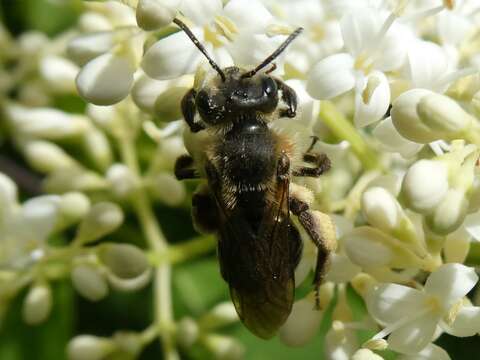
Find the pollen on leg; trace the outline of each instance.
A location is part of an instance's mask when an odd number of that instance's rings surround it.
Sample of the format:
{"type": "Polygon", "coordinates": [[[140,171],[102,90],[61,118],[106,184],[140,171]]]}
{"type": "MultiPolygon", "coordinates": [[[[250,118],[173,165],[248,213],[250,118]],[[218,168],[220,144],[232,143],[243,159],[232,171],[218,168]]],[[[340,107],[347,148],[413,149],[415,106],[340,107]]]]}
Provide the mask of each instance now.
{"type": "Polygon", "coordinates": [[[319,211],[312,211],[311,214],[318,232],[319,232],[324,240],[325,247],[331,252],[335,251],[337,247],[336,234],[336,230],[335,225],[330,216],[326,214],[319,211]]]}
{"type": "Polygon", "coordinates": [[[294,183],[290,183],[290,187],[289,189],[291,197],[292,197],[301,201],[307,204],[307,205],[311,205],[312,204],[314,200],[314,196],[313,192],[309,189],[303,186],[294,183]]]}

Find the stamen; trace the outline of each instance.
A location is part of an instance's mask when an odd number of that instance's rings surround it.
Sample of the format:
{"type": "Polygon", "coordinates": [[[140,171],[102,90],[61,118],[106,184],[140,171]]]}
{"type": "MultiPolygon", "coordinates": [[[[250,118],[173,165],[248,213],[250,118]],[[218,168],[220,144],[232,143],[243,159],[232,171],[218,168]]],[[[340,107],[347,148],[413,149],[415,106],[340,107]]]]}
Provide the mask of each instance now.
{"type": "Polygon", "coordinates": [[[435,15],[445,9],[445,8],[444,4],[440,6],[428,9],[411,14],[407,16],[403,16],[400,21],[407,22],[415,22],[422,19],[435,15]]]}
{"type": "Polygon", "coordinates": [[[461,70],[455,71],[446,75],[439,81],[439,85],[446,85],[464,77],[478,73],[478,69],[474,67],[470,67],[461,70]]]}

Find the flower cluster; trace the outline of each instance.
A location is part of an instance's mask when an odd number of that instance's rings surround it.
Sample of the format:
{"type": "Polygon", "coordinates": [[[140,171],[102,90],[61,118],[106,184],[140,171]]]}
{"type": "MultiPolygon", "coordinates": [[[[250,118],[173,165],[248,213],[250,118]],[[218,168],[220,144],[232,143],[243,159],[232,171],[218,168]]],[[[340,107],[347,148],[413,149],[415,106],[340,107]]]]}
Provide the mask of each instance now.
{"type": "MultiPolygon", "coordinates": [[[[197,140],[185,125],[179,108],[183,95],[211,71],[208,61],[173,21],[176,17],[187,25],[219,66],[253,67],[270,55],[297,26],[304,27],[304,32],[275,62],[274,76],[281,77],[298,93],[299,113],[295,119],[276,119],[270,126],[293,139],[299,151],[306,151],[315,135],[313,151],[329,155],[333,169],[318,178],[292,178],[292,192],[299,183],[312,191],[305,195],[324,228],[335,222],[337,242],[323,285],[295,302],[291,314],[279,333],[280,340],[289,346],[302,346],[314,340],[324,324],[324,356],[328,359],[379,360],[395,352],[401,360],[451,358],[435,341],[444,333],[461,338],[480,334],[480,307],[470,293],[478,281],[474,266],[480,265],[480,181],[478,164],[480,156],[480,6],[476,0],[280,0],[121,0],[85,2],[77,26],[51,40],[39,32],[24,33],[15,40],[0,23],[0,64],[15,62],[13,71],[0,70],[0,106],[10,141],[32,169],[43,176],[42,188],[44,193],[19,203],[17,185],[8,177],[0,173],[0,317],[21,290],[28,287],[22,312],[27,324],[37,324],[47,319],[52,307],[51,281],[68,276],[77,292],[90,301],[99,301],[112,289],[135,291],[152,280],[154,287],[155,319],[143,332],[118,331],[109,338],[83,334],[72,339],[67,351],[71,360],[104,359],[114,356],[136,357],[149,342],[159,337],[166,359],[179,359],[178,347],[187,352],[198,344],[218,358],[240,358],[245,350],[235,338],[222,334],[220,329],[238,320],[231,303],[220,303],[199,317],[173,318],[171,282],[172,264],[212,250],[215,245],[211,236],[203,236],[177,246],[164,236],[152,206],[158,202],[171,207],[183,206],[191,190],[173,177],[174,160],[187,150],[195,154],[197,140]],[[116,232],[129,212],[137,218],[146,248],[114,241],[116,232]],[[78,96],[88,103],[78,111],[60,107],[55,100],[58,96],[78,96]],[[64,245],[52,245],[51,239],[61,237],[64,245]]],[[[316,264],[316,248],[304,233],[303,255],[295,273],[297,287],[306,287],[316,264]]],[[[333,241],[333,235],[324,230],[325,241],[333,241]]]]}

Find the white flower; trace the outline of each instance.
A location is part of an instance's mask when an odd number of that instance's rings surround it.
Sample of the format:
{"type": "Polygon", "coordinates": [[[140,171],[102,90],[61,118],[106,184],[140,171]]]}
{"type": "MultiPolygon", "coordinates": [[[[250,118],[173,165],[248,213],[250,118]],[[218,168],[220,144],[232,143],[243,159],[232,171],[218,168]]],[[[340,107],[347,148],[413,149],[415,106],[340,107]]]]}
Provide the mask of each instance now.
{"type": "Polygon", "coordinates": [[[450,360],[450,357],[447,352],[438,346],[434,344],[430,344],[418,353],[409,355],[405,355],[403,354],[396,358],[399,360],[450,360]]]}
{"type": "Polygon", "coordinates": [[[386,328],[371,339],[377,340],[389,335],[388,342],[389,348],[395,351],[406,354],[414,354],[424,350],[433,339],[436,328],[441,323],[444,317],[450,317],[452,332],[459,331],[472,335],[480,330],[480,323],[471,320],[478,319],[478,311],[470,311],[468,306],[457,309],[463,298],[474,286],[478,280],[478,277],[473,269],[460,264],[455,263],[443,265],[430,275],[423,290],[419,290],[396,284],[382,284],[376,287],[368,293],[366,301],[368,310],[374,319],[386,328]],[[457,318],[461,312],[461,316],[457,321],[457,318]]]}
{"type": "MultiPolygon", "coordinates": [[[[220,0],[196,1],[188,1],[184,0],[180,8],[181,12],[193,23],[190,27],[192,31],[220,67],[232,65],[243,66],[250,66],[255,65],[266,58],[280,43],[284,37],[269,38],[265,34],[267,27],[274,18],[259,1],[231,0],[223,8],[220,0]]],[[[200,63],[206,61],[204,57],[192,43],[185,33],[179,32],[162,39],[150,47],[143,58],[142,67],[147,75],[160,80],[171,79],[186,74],[194,72],[200,63]]]]}
{"type": "Polygon", "coordinates": [[[307,89],[312,96],[319,99],[329,99],[355,88],[355,124],[360,127],[378,121],[386,112],[390,103],[390,87],[383,71],[390,71],[400,68],[406,58],[406,38],[404,32],[400,30],[398,25],[392,23],[397,16],[391,13],[387,18],[380,12],[370,8],[357,9],[344,15],[341,20],[342,35],[348,53],[341,53],[330,56],[322,60],[314,66],[308,78],[307,89]]]}

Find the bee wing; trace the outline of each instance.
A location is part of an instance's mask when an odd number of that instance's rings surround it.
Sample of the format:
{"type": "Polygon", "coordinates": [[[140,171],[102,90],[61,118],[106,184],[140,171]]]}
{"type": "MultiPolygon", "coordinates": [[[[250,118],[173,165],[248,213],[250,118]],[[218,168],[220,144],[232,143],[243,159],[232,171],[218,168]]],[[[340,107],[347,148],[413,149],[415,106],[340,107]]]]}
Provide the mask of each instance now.
{"type": "MultiPolygon", "coordinates": [[[[222,266],[232,270],[228,280],[232,299],[240,318],[250,331],[262,338],[270,338],[275,335],[278,329],[286,320],[290,312],[294,298],[294,265],[292,261],[294,250],[290,241],[290,225],[288,199],[289,181],[285,179],[280,181],[275,185],[273,201],[265,209],[257,232],[252,234],[251,228],[242,226],[244,231],[236,234],[244,234],[238,247],[233,246],[230,241],[225,243],[221,241],[219,245],[220,257],[222,261],[222,266]],[[235,262],[233,269],[230,262],[235,262]],[[230,254],[224,256],[225,251],[230,254]]],[[[240,225],[234,217],[230,219],[229,226],[235,228],[240,225]]],[[[231,235],[225,233],[225,238],[231,235]]]]}

